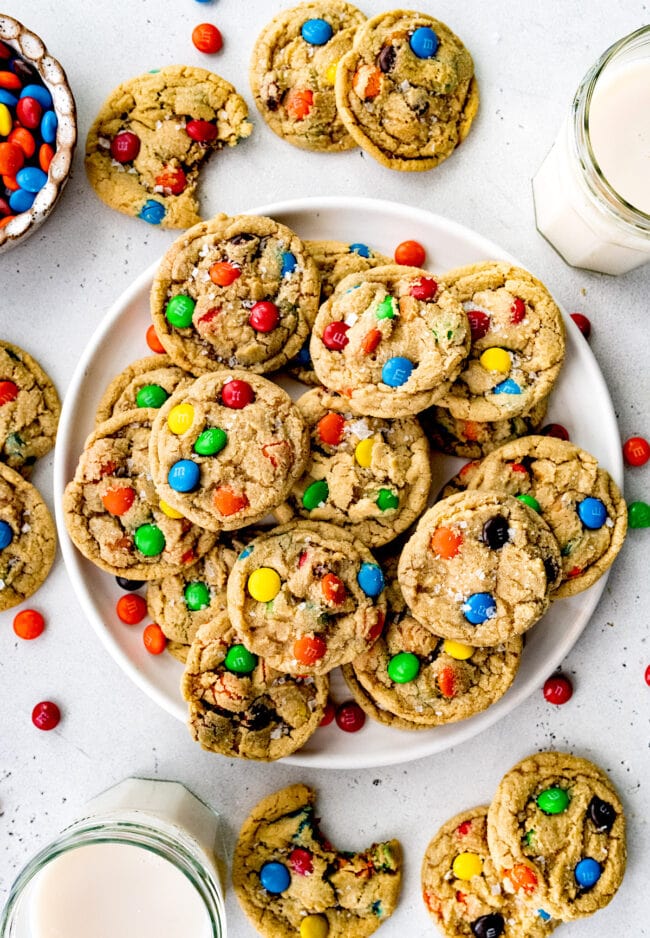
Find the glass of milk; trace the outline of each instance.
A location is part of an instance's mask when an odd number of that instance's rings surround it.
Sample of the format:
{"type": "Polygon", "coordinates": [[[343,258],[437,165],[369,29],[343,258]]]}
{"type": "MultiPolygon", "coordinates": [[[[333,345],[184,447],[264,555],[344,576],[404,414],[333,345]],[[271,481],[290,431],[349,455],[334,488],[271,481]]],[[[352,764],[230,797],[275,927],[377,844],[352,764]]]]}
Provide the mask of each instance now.
{"type": "Polygon", "coordinates": [[[533,181],[537,228],[570,265],[611,274],[620,274],[650,261],[650,26],[645,26],[625,37],[610,47],[586,74],[575,95],[571,110],[554,144],[533,181]]]}
{"type": "Polygon", "coordinates": [[[144,779],[127,779],[84,806],[84,814],[28,863],[15,882],[0,921],[0,938],[203,938],[224,938],[226,931],[218,843],[218,818],[213,811],[179,783],[144,779]]]}

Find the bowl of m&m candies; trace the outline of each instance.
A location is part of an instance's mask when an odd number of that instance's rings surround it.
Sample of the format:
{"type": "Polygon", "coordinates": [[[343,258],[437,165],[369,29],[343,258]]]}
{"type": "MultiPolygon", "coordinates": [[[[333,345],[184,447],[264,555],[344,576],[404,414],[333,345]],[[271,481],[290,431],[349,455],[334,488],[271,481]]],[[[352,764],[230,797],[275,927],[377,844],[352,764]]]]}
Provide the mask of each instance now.
{"type": "Polygon", "coordinates": [[[30,236],[46,219],[53,209],[69,176],[77,136],[75,103],[63,68],[48,52],[42,40],[19,22],[8,15],[0,14],[0,252],[7,250],[30,236]]]}

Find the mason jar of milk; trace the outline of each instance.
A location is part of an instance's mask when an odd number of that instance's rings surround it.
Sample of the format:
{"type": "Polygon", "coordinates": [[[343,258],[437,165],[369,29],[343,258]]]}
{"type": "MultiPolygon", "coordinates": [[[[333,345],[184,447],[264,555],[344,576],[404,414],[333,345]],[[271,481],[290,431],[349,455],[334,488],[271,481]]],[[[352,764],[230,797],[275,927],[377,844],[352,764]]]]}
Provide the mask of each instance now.
{"type": "Polygon", "coordinates": [[[637,30],[610,47],[586,74],[576,93],[571,110],[554,144],[533,181],[533,188],[537,228],[570,265],[611,274],[620,274],[650,261],[650,25],[637,30]]]}
{"type": "Polygon", "coordinates": [[[0,921],[0,938],[187,938],[224,938],[226,932],[218,842],[218,819],[214,812],[179,783],[135,778],[123,781],[86,805],[81,817],[30,861],[15,881],[0,921]]]}

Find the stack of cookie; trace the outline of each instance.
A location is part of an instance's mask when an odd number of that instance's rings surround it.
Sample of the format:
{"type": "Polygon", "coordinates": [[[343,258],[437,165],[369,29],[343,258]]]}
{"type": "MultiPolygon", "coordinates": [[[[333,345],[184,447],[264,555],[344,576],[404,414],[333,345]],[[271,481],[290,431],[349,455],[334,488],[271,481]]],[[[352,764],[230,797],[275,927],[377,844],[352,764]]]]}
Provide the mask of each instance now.
{"type": "Polygon", "coordinates": [[[609,903],[622,881],[626,864],[625,819],[620,799],[605,773],[586,759],[559,752],[545,752],[523,759],[504,776],[489,807],[477,807],[461,813],[444,824],[430,842],[422,863],[422,887],[424,903],[440,932],[450,938],[465,936],[477,938],[543,938],[564,922],[590,915],[609,903]]]}
{"type": "Polygon", "coordinates": [[[295,146],[314,151],[340,152],[358,145],[384,166],[401,171],[427,171],[446,159],[467,135],[478,110],[479,97],[472,58],[460,39],[443,23],[425,14],[399,10],[382,13],[367,21],[363,13],[343,0],[313,0],[281,12],[263,29],[254,46],[250,72],[252,92],[260,113],[273,131],[295,146]]]}
{"type": "Polygon", "coordinates": [[[54,445],[60,411],[58,395],[50,379],[37,362],[25,351],[5,341],[0,341],[0,611],[13,607],[31,596],[45,581],[54,560],[56,545],[55,527],[49,511],[38,490],[28,480],[35,461],[47,453],[54,445]]]}

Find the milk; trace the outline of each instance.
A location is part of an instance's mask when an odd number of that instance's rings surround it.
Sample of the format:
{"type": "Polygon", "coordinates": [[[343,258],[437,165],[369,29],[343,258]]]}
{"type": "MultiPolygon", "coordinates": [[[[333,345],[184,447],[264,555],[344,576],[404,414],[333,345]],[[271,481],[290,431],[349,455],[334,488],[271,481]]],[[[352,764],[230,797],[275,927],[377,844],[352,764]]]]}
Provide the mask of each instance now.
{"type": "Polygon", "coordinates": [[[198,892],[182,872],[166,860],[143,848],[120,844],[94,844],[73,849],[52,860],[34,880],[29,903],[29,938],[150,938],[211,938],[212,932],[204,904],[198,892]]]}
{"type": "Polygon", "coordinates": [[[533,182],[537,227],[569,264],[610,274],[621,274],[650,260],[650,94],[650,27],[645,27],[613,46],[589,72],[577,92],[572,110],[533,182]]]}

